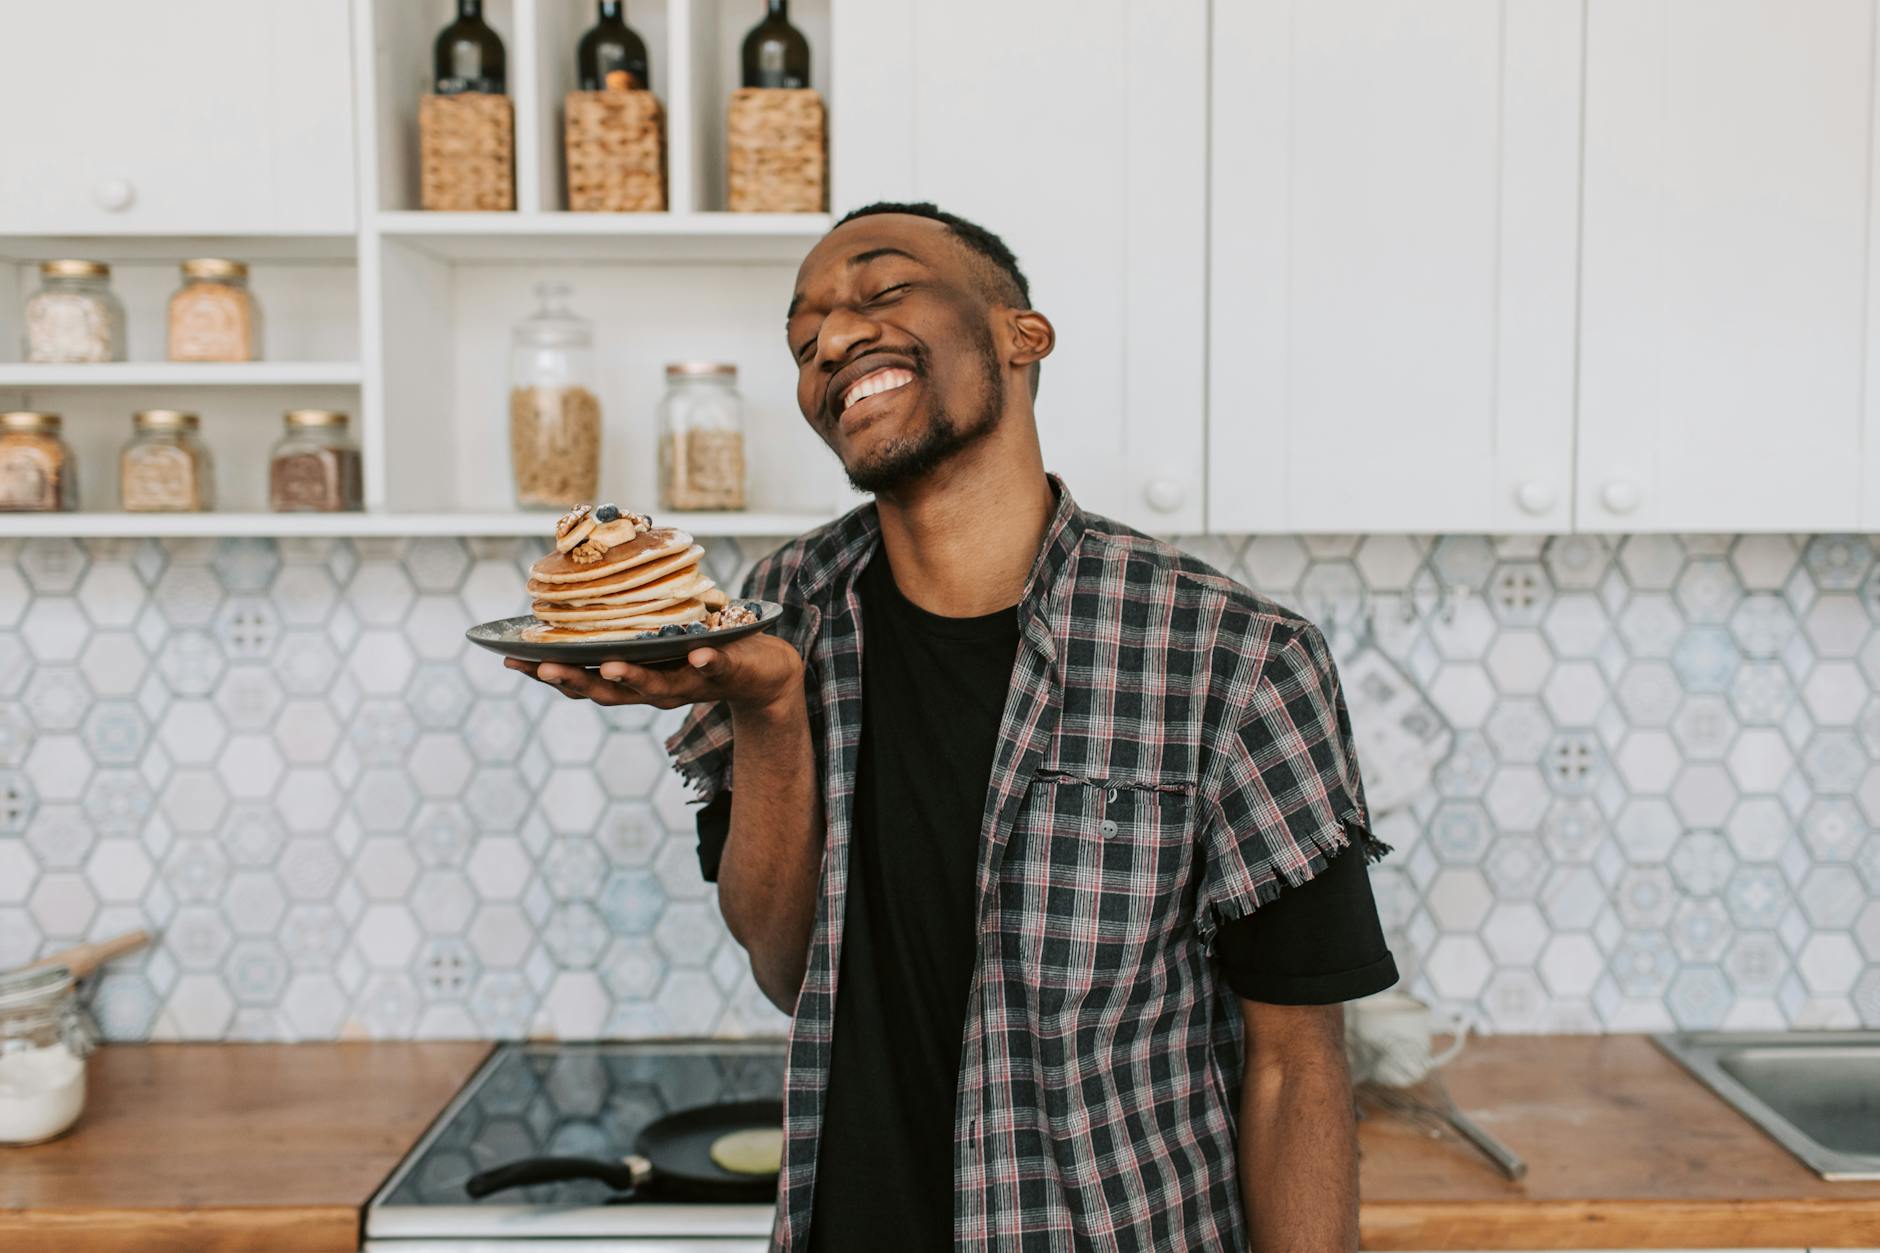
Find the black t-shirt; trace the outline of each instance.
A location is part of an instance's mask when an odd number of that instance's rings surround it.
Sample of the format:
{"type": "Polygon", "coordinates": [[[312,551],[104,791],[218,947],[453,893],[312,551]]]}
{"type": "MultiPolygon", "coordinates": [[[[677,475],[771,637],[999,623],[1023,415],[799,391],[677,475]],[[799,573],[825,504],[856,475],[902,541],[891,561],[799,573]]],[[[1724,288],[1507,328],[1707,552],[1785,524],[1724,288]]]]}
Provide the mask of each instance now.
{"type": "MultiPolygon", "coordinates": [[[[864,706],[833,1042],[809,1243],[819,1253],[914,1253],[952,1249],[954,1108],[968,993],[977,952],[975,883],[983,807],[1020,634],[1014,609],[965,620],[934,615],[909,602],[896,587],[884,548],[859,580],[865,638],[864,706]]],[[[1313,879],[1219,929],[1215,951],[1226,982],[1241,996],[1270,1003],[1319,1004],[1347,1000],[1389,987],[1396,979],[1361,856],[1341,852],[1313,879]]],[[[699,812],[700,858],[706,877],[714,880],[728,830],[730,803],[726,793],[699,812]]]]}

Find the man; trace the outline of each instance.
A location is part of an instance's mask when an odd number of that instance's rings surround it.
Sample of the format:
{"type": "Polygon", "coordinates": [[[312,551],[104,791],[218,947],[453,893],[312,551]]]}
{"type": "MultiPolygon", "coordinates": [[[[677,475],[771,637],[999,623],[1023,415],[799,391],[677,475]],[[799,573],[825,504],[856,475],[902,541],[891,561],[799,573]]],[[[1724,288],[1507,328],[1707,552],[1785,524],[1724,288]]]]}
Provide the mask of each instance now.
{"type": "Polygon", "coordinates": [[[786,605],[777,633],[693,651],[682,668],[516,666],[580,699],[694,709],[668,748],[706,802],[698,820],[702,863],[765,995],[793,1015],[776,1243],[782,1248],[842,1251],[1023,1248],[1345,1250],[1357,1248],[1355,1131],[1338,1004],[1395,982],[1363,862],[1386,851],[1370,834],[1342,694],[1318,630],[1170,547],[1082,510],[1044,469],[1032,407],[1041,365],[1056,337],[1010,251],[994,234],[927,204],[878,204],[848,215],[805,258],[786,320],[803,416],[875,502],[782,548],[755,567],[744,593],[786,605]]]}

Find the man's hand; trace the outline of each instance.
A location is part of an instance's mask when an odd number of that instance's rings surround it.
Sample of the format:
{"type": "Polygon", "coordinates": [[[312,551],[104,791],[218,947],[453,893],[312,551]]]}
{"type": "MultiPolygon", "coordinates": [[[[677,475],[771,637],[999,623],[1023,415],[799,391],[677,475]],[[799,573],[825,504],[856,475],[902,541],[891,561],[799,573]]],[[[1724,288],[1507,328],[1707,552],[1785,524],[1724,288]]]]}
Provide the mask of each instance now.
{"type": "Polygon", "coordinates": [[[680,665],[653,667],[617,661],[604,663],[597,673],[577,666],[506,658],[504,665],[552,686],[570,699],[588,699],[605,706],[648,705],[663,709],[723,700],[735,711],[768,709],[800,691],[803,668],[801,658],[790,644],[770,634],[756,634],[718,646],[693,649],[680,665]]]}

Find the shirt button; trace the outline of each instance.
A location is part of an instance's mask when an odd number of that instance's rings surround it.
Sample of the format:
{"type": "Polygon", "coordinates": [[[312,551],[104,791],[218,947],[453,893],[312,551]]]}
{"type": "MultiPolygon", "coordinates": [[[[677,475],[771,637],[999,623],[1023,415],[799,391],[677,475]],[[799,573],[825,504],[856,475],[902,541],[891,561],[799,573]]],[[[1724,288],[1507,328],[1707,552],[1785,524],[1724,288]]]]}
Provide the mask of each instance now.
{"type": "Polygon", "coordinates": [[[1115,837],[1118,833],[1119,827],[1115,820],[1106,818],[1100,822],[1100,833],[1105,839],[1115,837]]]}

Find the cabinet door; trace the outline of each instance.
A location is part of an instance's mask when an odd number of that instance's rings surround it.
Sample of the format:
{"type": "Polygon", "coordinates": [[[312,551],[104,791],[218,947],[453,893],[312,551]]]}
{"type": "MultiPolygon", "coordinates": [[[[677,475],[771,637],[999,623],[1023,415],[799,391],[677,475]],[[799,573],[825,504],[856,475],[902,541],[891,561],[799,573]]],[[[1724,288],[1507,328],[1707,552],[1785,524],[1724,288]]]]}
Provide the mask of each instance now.
{"type": "Polygon", "coordinates": [[[1062,475],[1083,506],[1163,534],[1202,527],[1205,370],[1206,0],[951,0],[943,5],[900,0],[835,0],[833,200],[838,212],[873,199],[930,199],[1001,234],[1019,256],[1038,306],[1058,328],[1058,348],[1043,365],[1037,409],[1046,465],[1062,475]]]}
{"type": "Polygon", "coordinates": [[[238,0],[88,0],[84,3],[0,0],[0,108],[8,119],[6,153],[12,176],[0,181],[0,234],[351,232],[354,221],[353,117],[347,0],[297,0],[292,4],[238,0]]]}
{"type": "Polygon", "coordinates": [[[1591,0],[1588,14],[1578,521],[1586,530],[1849,530],[1858,524],[1870,195],[1871,68],[1874,45],[1872,0],[1591,0]]]}
{"type": "Polygon", "coordinates": [[[1580,58],[1584,18],[1579,0],[1460,0],[1410,5],[1397,0],[1220,0],[1214,5],[1209,452],[1209,527],[1225,531],[1564,530],[1570,525],[1580,58]]]}

